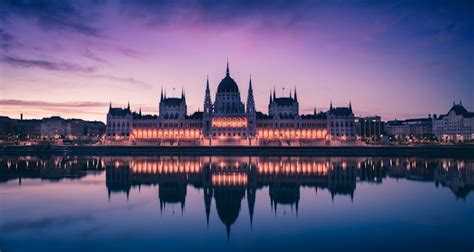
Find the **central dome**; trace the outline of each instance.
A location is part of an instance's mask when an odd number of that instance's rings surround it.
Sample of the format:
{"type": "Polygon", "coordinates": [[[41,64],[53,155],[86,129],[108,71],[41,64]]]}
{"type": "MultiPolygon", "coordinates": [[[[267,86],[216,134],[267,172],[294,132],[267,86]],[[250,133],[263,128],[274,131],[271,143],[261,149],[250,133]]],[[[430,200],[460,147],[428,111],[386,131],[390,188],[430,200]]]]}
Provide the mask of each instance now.
{"type": "Polygon", "coordinates": [[[220,82],[220,83],[218,86],[217,93],[228,92],[238,93],[239,91],[239,89],[235,81],[228,75],[220,82]]]}
{"type": "Polygon", "coordinates": [[[217,90],[217,94],[218,93],[226,92],[239,93],[239,89],[236,83],[230,76],[228,62],[227,64],[226,75],[224,79],[222,79],[222,80],[218,86],[217,90]]]}

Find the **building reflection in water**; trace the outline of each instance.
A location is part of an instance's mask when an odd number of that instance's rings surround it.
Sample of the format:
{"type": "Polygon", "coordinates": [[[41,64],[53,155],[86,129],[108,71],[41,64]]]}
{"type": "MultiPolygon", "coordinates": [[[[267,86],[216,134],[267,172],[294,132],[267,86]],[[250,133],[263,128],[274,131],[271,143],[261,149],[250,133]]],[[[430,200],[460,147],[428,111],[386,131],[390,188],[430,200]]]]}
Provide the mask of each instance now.
{"type": "Polygon", "coordinates": [[[143,186],[157,186],[160,211],[165,211],[167,205],[178,205],[184,212],[188,185],[203,190],[207,226],[209,222],[213,198],[218,217],[226,227],[227,235],[230,235],[231,227],[238,218],[245,197],[248,206],[250,222],[252,226],[257,191],[268,186],[271,209],[276,214],[279,206],[288,206],[298,214],[301,187],[312,188],[316,190],[329,190],[333,201],[336,196],[348,196],[353,200],[357,182],[372,183],[382,183],[384,178],[404,179],[419,181],[434,181],[437,186],[449,187],[457,198],[465,199],[474,188],[474,160],[429,159],[417,158],[359,158],[325,157],[193,157],[189,156],[173,157],[158,156],[154,157],[38,157],[6,157],[0,159],[0,183],[18,179],[20,186],[22,179],[39,179],[53,181],[84,178],[88,174],[106,171],[105,181],[109,197],[115,193],[124,193],[128,198],[133,187],[139,190],[143,186]]]}

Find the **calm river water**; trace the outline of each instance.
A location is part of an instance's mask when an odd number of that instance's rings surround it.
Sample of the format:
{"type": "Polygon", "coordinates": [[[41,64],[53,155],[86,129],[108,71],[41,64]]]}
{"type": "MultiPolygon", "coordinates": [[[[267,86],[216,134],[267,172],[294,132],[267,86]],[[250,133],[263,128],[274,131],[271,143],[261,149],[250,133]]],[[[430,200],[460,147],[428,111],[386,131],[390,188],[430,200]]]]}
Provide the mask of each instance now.
{"type": "Polygon", "coordinates": [[[18,251],[101,251],[107,250],[126,251],[146,250],[161,251],[191,250],[210,251],[233,250],[294,251],[298,250],[323,251],[474,251],[474,160],[405,158],[295,157],[275,157],[155,156],[117,156],[113,157],[91,156],[14,156],[0,157],[0,248],[1,252],[18,251]]]}

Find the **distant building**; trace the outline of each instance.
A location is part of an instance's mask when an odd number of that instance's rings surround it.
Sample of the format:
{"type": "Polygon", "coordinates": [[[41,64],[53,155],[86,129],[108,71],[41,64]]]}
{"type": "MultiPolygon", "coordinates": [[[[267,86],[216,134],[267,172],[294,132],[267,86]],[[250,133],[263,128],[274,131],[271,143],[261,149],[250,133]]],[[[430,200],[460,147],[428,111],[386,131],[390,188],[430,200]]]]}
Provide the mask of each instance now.
{"type": "Polygon", "coordinates": [[[333,107],[332,102],[331,102],[329,111],[327,113],[327,123],[330,135],[332,139],[337,140],[355,140],[356,136],[355,122],[355,118],[352,109],[351,102],[348,107],[333,107]]]}
{"type": "Polygon", "coordinates": [[[44,118],[40,120],[23,120],[11,119],[7,117],[0,117],[0,139],[4,139],[8,138],[11,140],[39,140],[41,137],[43,140],[56,139],[62,139],[79,140],[83,139],[86,140],[90,137],[102,137],[105,132],[105,127],[104,123],[97,121],[86,121],[79,119],[66,119],[56,116],[48,118],[44,118]]]}
{"type": "Polygon", "coordinates": [[[435,115],[432,120],[432,130],[438,139],[442,141],[459,141],[461,142],[474,140],[474,112],[469,112],[463,107],[462,103],[456,104],[453,101],[453,105],[447,114],[438,116],[435,115]]]}
{"type": "Polygon", "coordinates": [[[34,119],[30,120],[20,119],[22,120],[14,120],[12,126],[12,130],[13,134],[17,135],[20,139],[30,139],[39,138],[41,135],[41,120],[34,119]]]}
{"type": "Polygon", "coordinates": [[[399,120],[387,121],[385,127],[385,131],[387,135],[394,137],[398,137],[402,138],[407,137],[411,137],[420,138],[425,137],[427,138],[432,136],[432,120],[430,115],[428,118],[420,118],[403,120],[399,120]]]}
{"type": "Polygon", "coordinates": [[[57,116],[55,116],[48,118],[44,118],[41,123],[40,129],[41,131],[41,137],[50,139],[57,138],[55,139],[65,138],[67,134],[67,124],[66,120],[62,118],[57,116]]]}
{"type": "Polygon", "coordinates": [[[0,139],[4,139],[5,138],[10,134],[12,130],[12,126],[13,120],[8,117],[4,116],[0,116],[0,139]]]}
{"type": "Polygon", "coordinates": [[[359,117],[355,119],[356,130],[358,135],[359,135],[362,140],[380,140],[384,132],[385,123],[382,121],[380,116],[372,116],[368,117],[359,117]]]}

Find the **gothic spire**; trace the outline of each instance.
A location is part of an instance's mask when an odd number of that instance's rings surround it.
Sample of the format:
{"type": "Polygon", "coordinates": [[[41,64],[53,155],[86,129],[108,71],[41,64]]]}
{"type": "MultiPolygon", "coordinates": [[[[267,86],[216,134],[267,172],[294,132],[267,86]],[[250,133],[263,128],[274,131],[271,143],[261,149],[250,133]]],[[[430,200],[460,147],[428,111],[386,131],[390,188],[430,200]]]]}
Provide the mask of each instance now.
{"type": "Polygon", "coordinates": [[[252,80],[250,75],[249,84],[247,100],[247,111],[250,112],[255,112],[255,105],[253,91],[252,84],[252,80]]]}
{"type": "Polygon", "coordinates": [[[298,101],[297,98],[297,93],[296,88],[295,86],[294,93],[294,100],[297,101],[298,101]]]}
{"type": "Polygon", "coordinates": [[[130,102],[128,101],[127,109],[130,110],[130,102]]]}
{"type": "Polygon", "coordinates": [[[334,109],[333,108],[332,99],[330,102],[330,110],[334,109]]]}
{"type": "Polygon", "coordinates": [[[161,87],[161,91],[160,102],[163,101],[164,96],[163,95],[163,87],[161,87]]]}
{"type": "Polygon", "coordinates": [[[273,102],[272,97],[272,92],[270,89],[270,95],[269,104],[271,104],[273,102]]]}
{"type": "Polygon", "coordinates": [[[274,86],[273,95],[273,100],[277,99],[276,98],[276,93],[275,88],[274,86]]]}
{"type": "Polygon", "coordinates": [[[209,85],[209,76],[207,76],[206,88],[205,92],[204,107],[204,112],[206,113],[210,113],[212,105],[210,90],[209,85]]]}

